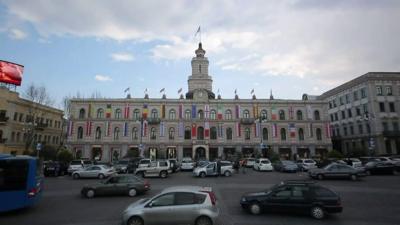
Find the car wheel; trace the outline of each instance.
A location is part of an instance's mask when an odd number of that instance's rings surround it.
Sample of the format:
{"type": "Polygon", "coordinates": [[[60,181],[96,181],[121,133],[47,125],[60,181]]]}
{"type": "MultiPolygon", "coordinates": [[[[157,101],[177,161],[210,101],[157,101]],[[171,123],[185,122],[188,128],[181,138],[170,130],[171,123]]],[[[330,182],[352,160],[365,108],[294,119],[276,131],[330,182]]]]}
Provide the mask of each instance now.
{"type": "Polygon", "coordinates": [[[195,225],[212,225],[212,221],[210,220],[211,219],[205,216],[202,216],[200,217],[196,220],[195,225]]]}
{"type": "Polygon", "coordinates": [[[357,180],[357,176],[353,174],[350,176],[351,180],[356,181],[357,180]]]}
{"type": "Polygon", "coordinates": [[[95,194],[94,190],[90,189],[87,191],[86,192],[86,197],[88,198],[92,198],[96,195],[95,194]]]}
{"type": "Polygon", "coordinates": [[[325,213],[322,207],[318,206],[315,206],[311,208],[311,216],[316,219],[323,219],[325,217],[325,213]]]}
{"type": "Polygon", "coordinates": [[[261,212],[261,208],[259,204],[257,203],[252,203],[249,208],[251,214],[256,215],[260,214],[261,212]]]}
{"type": "Polygon", "coordinates": [[[324,176],[322,174],[318,174],[317,177],[319,180],[323,180],[324,176]]]}
{"type": "Polygon", "coordinates": [[[131,197],[133,197],[137,195],[137,192],[135,188],[133,188],[128,191],[128,195],[131,197]]]}
{"type": "Polygon", "coordinates": [[[100,179],[104,179],[105,177],[105,175],[103,174],[99,174],[98,177],[100,179]]]}
{"type": "Polygon", "coordinates": [[[206,177],[206,173],[204,172],[202,172],[199,174],[201,178],[205,178],[206,177]]]}
{"type": "Polygon", "coordinates": [[[370,176],[371,174],[371,173],[368,169],[366,172],[366,175],[370,176]]]}
{"type": "Polygon", "coordinates": [[[161,171],[160,174],[159,174],[161,178],[166,178],[168,174],[167,173],[166,171],[161,171]]]}
{"type": "Polygon", "coordinates": [[[229,171],[225,171],[224,174],[224,176],[228,177],[231,176],[231,172],[229,171]]]}
{"type": "Polygon", "coordinates": [[[134,216],[136,217],[131,217],[128,221],[127,225],[143,225],[144,223],[144,222],[140,217],[134,216]]]}
{"type": "Polygon", "coordinates": [[[80,175],[76,173],[74,174],[73,175],[73,179],[79,179],[80,177],[80,175]]]}

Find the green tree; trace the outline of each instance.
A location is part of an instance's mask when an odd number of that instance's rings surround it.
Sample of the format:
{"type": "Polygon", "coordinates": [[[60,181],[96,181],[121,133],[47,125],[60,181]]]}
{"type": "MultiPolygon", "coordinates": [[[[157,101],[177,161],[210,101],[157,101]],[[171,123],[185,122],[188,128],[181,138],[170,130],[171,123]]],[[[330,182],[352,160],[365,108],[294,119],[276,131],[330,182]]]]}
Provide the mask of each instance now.
{"type": "Polygon", "coordinates": [[[57,157],[58,161],[68,163],[73,159],[73,155],[72,154],[69,150],[65,149],[61,149],[57,154],[57,157]]]}

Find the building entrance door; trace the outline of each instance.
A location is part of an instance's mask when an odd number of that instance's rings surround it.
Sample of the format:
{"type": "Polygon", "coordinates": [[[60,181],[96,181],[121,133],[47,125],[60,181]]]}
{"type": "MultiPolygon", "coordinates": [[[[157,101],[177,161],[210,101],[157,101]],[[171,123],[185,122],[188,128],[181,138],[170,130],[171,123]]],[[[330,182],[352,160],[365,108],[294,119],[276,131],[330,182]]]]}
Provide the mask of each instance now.
{"type": "Polygon", "coordinates": [[[206,149],[202,147],[198,147],[195,152],[195,160],[201,159],[205,159],[206,157],[206,149]]]}
{"type": "Polygon", "coordinates": [[[167,159],[174,158],[176,158],[176,148],[170,148],[172,147],[168,148],[167,149],[167,159]]]}
{"type": "Polygon", "coordinates": [[[100,147],[93,147],[92,150],[92,160],[99,161],[101,161],[102,157],[102,148],[100,147]]]}

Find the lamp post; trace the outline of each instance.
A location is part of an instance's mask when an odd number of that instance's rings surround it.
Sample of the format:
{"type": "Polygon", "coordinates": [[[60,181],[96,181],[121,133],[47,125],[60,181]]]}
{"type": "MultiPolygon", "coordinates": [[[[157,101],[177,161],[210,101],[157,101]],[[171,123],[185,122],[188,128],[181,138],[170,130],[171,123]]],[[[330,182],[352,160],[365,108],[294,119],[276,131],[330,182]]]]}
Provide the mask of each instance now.
{"type": "Polygon", "coordinates": [[[368,155],[371,156],[373,152],[374,146],[374,141],[372,137],[371,136],[371,127],[369,123],[370,119],[369,114],[370,113],[366,112],[364,114],[364,121],[368,122],[367,123],[368,140],[368,155]]]}

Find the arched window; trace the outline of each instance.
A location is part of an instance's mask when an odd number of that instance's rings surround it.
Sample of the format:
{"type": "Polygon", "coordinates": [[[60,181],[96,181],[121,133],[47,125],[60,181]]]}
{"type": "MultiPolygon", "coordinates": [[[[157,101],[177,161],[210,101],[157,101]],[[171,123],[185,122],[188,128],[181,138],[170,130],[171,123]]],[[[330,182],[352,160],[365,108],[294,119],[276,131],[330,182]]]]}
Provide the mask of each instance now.
{"type": "Polygon", "coordinates": [[[322,139],[322,132],[320,128],[317,128],[316,130],[316,134],[317,140],[321,141],[322,139]]]}
{"type": "Polygon", "coordinates": [[[185,110],[185,119],[191,119],[191,111],[192,110],[189,109],[185,110]]]}
{"type": "Polygon", "coordinates": [[[261,113],[261,119],[263,120],[267,120],[268,119],[267,114],[267,110],[262,110],[261,113]]]}
{"type": "Polygon", "coordinates": [[[280,110],[279,113],[279,119],[281,120],[285,120],[285,112],[282,110],[280,110]]]}
{"type": "Polygon", "coordinates": [[[151,118],[155,119],[158,118],[158,113],[157,109],[152,109],[151,114],[151,118]]]}
{"type": "Polygon", "coordinates": [[[114,140],[119,140],[119,135],[120,131],[119,127],[115,127],[114,130],[114,140]]]}
{"type": "Polygon", "coordinates": [[[250,134],[251,136],[250,130],[251,129],[247,127],[246,129],[245,127],[245,138],[246,140],[250,140],[250,134]]]}
{"type": "Polygon", "coordinates": [[[82,139],[83,137],[83,127],[78,127],[77,138],[78,139],[82,139]]]}
{"type": "Polygon", "coordinates": [[[156,128],[154,127],[152,127],[150,131],[150,136],[151,140],[155,140],[156,138],[156,128]]]}
{"type": "Polygon", "coordinates": [[[122,114],[121,109],[116,109],[115,112],[115,119],[119,119],[123,116],[121,116],[122,114]]]}
{"type": "Polygon", "coordinates": [[[104,110],[101,108],[100,107],[97,111],[97,118],[104,118],[104,110]]]}
{"type": "Polygon", "coordinates": [[[133,140],[137,140],[138,138],[138,128],[134,127],[132,130],[132,138],[133,140]]]}
{"type": "Polygon", "coordinates": [[[197,128],[197,139],[200,140],[204,140],[204,128],[200,126],[200,127],[197,128]]]}
{"type": "Polygon", "coordinates": [[[314,119],[316,120],[320,120],[320,114],[318,110],[315,110],[314,113],[314,119]]]}
{"type": "Polygon", "coordinates": [[[198,113],[198,118],[200,119],[204,119],[204,114],[203,110],[199,110],[198,113]]]}
{"type": "Polygon", "coordinates": [[[298,133],[299,141],[304,141],[304,132],[302,128],[299,128],[298,133]]]}
{"type": "Polygon", "coordinates": [[[227,140],[232,140],[232,135],[233,131],[232,133],[232,128],[227,128],[226,130],[226,134],[227,140]]]}
{"type": "Polygon", "coordinates": [[[216,111],[215,110],[211,110],[210,113],[210,118],[211,120],[215,120],[216,118],[216,111]]]}
{"type": "Polygon", "coordinates": [[[170,128],[169,129],[169,139],[172,140],[174,139],[175,131],[176,130],[172,127],[170,128]]]}
{"type": "Polygon", "coordinates": [[[100,138],[101,140],[101,128],[99,127],[96,128],[95,139],[99,140],[100,138]]]}
{"type": "Polygon", "coordinates": [[[84,119],[85,117],[85,109],[83,108],[81,108],[79,112],[79,119],[84,119]]]}
{"type": "Polygon", "coordinates": [[[267,128],[263,128],[263,132],[262,130],[263,133],[262,134],[263,140],[268,140],[268,129],[267,128]]]}
{"type": "Polygon", "coordinates": [[[139,120],[140,118],[140,110],[139,109],[135,109],[133,112],[133,119],[135,120],[139,120]]]}
{"type": "Polygon", "coordinates": [[[281,136],[281,140],[284,140],[282,141],[286,140],[286,129],[285,128],[281,128],[280,132],[281,136]]]}
{"type": "Polygon", "coordinates": [[[225,111],[225,119],[227,120],[231,120],[232,118],[232,114],[231,109],[230,111],[229,109],[225,111]]]}
{"type": "Polygon", "coordinates": [[[215,127],[211,127],[210,132],[210,139],[215,140],[217,139],[217,128],[215,127]]]}
{"type": "Polygon", "coordinates": [[[243,113],[243,118],[250,118],[250,114],[248,110],[244,110],[243,113]]]}
{"type": "Polygon", "coordinates": [[[172,108],[169,112],[169,119],[171,120],[175,120],[176,118],[176,111],[173,109],[172,108]]]}
{"type": "Polygon", "coordinates": [[[185,140],[191,139],[191,127],[185,127],[185,135],[184,136],[185,140]]]}
{"type": "Polygon", "coordinates": [[[303,114],[301,110],[298,110],[296,114],[297,116],[297,120],[303,120],[303,114]]]}

